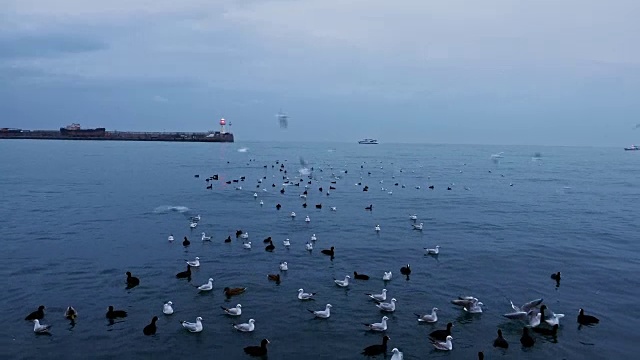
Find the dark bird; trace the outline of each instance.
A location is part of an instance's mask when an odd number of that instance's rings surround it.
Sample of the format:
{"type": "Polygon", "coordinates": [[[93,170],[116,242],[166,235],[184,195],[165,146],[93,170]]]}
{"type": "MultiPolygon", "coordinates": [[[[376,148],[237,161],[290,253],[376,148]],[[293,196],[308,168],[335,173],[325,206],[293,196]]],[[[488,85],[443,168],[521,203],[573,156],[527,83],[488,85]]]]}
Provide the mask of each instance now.
{"type": "Polygon", "coordinates": [[[307,207],[307,203],[306,202],[302,204],[303,208],[306,208],[307,207]]]}
{"type": "Polygon", "coordinates": [[[558,281],[562,280],[561,279],[561,273],[559,272],[556,273],[551,275],[551,279],[558,281]]]}
{"type": "Polygon", "coordinates": [[[285,189],[283,187],[280,191],[281,194],[284,194],[285,193],[285,189]]]}
{"type": "Polygon", "coordinates": [[[157,328],[156,325],[156,321],[158,320],[158,316],[154,316],[151,321],[151,323],[145,326],[143,330],[144,335],[155,335],[156,333],[157,328]]]}
{"type": "Polygon", "coordinates": [[[267,251],[272,252],[275,248],[275,246],[274,246],[272,241],[271,241],[268,243],[270,244],[265,247],[266,252],[267,251]]]}
{"type": "Polygon", "coordinates": [[[336,190],[336,187],[330,186],[329,189],[332,190],[336,190]]]}
{"type": "Polygon", "coordinates": [[[193,176],[196,178],[199,178],[199,175],[197,174],[193,176]]]}
{"type": "Polygon", "coordinates": [[[597,317],[590,315],[586,315],[584,314],[584,310],[581,308],[577,319],[578,323],[582,325],[591,325],[599,323],[599,319],[597,317]]]}
{"type": "Polygon", "coordinates": [[[227,181],[224,183],[228,184],[231,184],[231,181],[227,181]]]}
{"type": "Polygon", "coordinates": [[[387,343],[390,339],[389,337],[385,335],[382,340],[382,344],[378,344],[369,346],[365,348],[364,349],[361,354],[368,356],[375,356],[383,354],[385,354],[387,350],[387,343]]]}
{"type": "Polygon", "coordinates": [[[267,345],[271,342],[267,339],[263,339],[260,346],[248,346],[244,348],[244,352],[249,355],[254,356],[266,356],[267,354],[267,345]]]}
{"type": "Polygon", "coordinates": [[[268,274],[268,279],[271,281],[275,281],[276,283],[280,283],[280,274],[268,274]]]}
{"type": "Polygon", "coordinates": [[[269,237],[263,240],[263,243],[271,243],[272,241],[272,237],[269,236],[269,237]]]}
{"type": "Polygon", "coordinates": [[[243,230],[237,230],[236,233],[236,238],[240,237],[243,233],[243,230]]]}
{"type": "Polygon", "coordinates": [[[372,204],[368,205],[370,206],[365,207],[365,210],[372,211],[372,204]]]}
{"type": "Polygon", "coordinates": [[[276,207],[277,210],[280,210],[282,206],[279,204],[277,204],[276,207]]]}
{"type": "Polygon", "coordinates": [[[367,280],[369,280],[370,277],[368,275],[362,274],[358,274],[358,273],[354,271],[354,279],[367,280]]]}
{"type": "Polygon", "coordinates": [[[212,184],[210,184],[206,186],[206,189],[212,189],[212,184]]]}
{"type": "Polygon", "coordinates": [[[547,336],[556,336],[559,325],[555,324],[552,328],[540,327],[536,327],[532,328],[533,331],[540,334],[547,336]]]}
{"type": "Polygon", "coordinates": [[[139,285],[140,281],[137,277],[132,276],[131,272],[127,271],[129,272],[126,272],[127,278],[126,282],[127,284],[127,288],[129,289],[139,285]]]}
{"type": "Polygon", "coordinates": [[[191,266],[187,264],[187,270],[180,272],[176,274],[176,278],[190,278],[191,276],[191,266]]]}
{"type": "Polygon", "coordinates": [[[447,191],[448,189],[449,191],[453,189],[451,187],[447,187],[447,191]]]}
{"type": "Polygon", "coordinates": [[[190,245],[190,242],[186,236],[185,236],[183,240],[183,246],[185,246],[185,247],[190,245]]]}
{"type": "Polygon", "coordinates": [[[446,341],[446,337],[451,335],[451,330],[453,326],[454,325],[450,322],[449,322],[446,329],[442,329],[433,331],[429,334],[429,337],[435,340],[446,341]]]}
{"type": "Polygon", "coordinates": [[[410,275],[411,273],[410,265],[408,263],[406,267],[401,267],[400,272],[404,275],[410,275]]]}
{"type": "Polygon", "coordinates": [[[231,237],[229,236],[223,241],[226,243],[230,243],[231,241],[231,237]]]}
{"type": "Polygon", "coordinates": [[[323,188],[321,186],[319,189],[320,192],[323,192],[323,188]]]}
{"type": "Polygon", "coordinates": [[[322,254],[329,255],[333,257],[334,255],[334,248],[333,246],[329,249],[331,250],[323,249],[321,252],[322,254]]]}
{"type": "Polygon", "coordinates": [[[535,341],[529,334],[528,329],[527,327],[523,327],[523,333],[520,339],[522,346],[527,347],[531,347],[534,345],[535,341]]]}
{"type": "Polygon", "coordinates": [[[478,360],[484,360],[484,356],[483,352],[478,352],[478,360]]]}
{"type": "Polygon", "coordinates": [[[322,204],[317,204],[314,206],[318,209],[322,209],[322,204]]]}
{"type": "Polygon", "coordinates": [[[74,321],[77,317],[77,312],[72,306],[68,306],[66,310],[65,311],[65,318],[69,320],[74,321]]]}
{"type": "Polygon", "coordinates": [[[493,345],[494,347],[498,347],[506,349],[509,347],[508,343],[503,337],[503,335],[501,329],[498,329],[497,333],[498,335],[498,337],[494,340],[493,345]]]}
{"type": "Polygon", "coordinates": [[[229,297],[241,294],[245,292],[247,288],[233,288],[225,287],[223,290],[226,296],[229,297]]]}
{"type": "Polygon", "coordinates": [[[114,310],[113,306],[109,306],[106,314],[106,318],[111,319],[113,319],[127,317],[127,312],[123,310],[114,310]]]}
{"type": "Polygon", "coordinates": [[[36,311],[34,311],[25,317],[25,320],[30,321],[37,320],[35,319],[39,320],[43,319],[45,306],[41,305],[40,305],[36,311]]]}
{"type": "Polygon", "coordinates": [[[430,185],[428,188],[432,190],[435,188],[433,185],[430,185]]]}

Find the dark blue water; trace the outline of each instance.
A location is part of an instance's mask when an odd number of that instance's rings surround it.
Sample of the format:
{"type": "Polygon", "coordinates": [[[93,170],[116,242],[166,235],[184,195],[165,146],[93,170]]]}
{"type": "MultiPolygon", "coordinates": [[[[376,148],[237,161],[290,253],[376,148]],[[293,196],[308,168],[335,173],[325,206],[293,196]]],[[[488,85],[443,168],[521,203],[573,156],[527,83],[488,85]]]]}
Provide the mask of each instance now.
{"type": "Polygon", "coordinates": [[[0,358],[99,358],[210,356],[232,359],[247,358],[242,349],[268,337],[270,359],[359,359],[363,347],[381,342],[381,335],[366,332],[362,323],[378,322],[383,315],[364,294],[387,288],[389,296],[398,299],[396,312],[389,316],[389,348],[398,347],[407,359],[432,358],[473,359],[480,350],[489,358],[520,358],[525,359],[628,358],[635,354],[638,284],[640,265],[637,212],[640,201],[640,154],[605,148],[509,147],[435,145],[279,144],[261,143],[209,144],[25,141],[0,141],[0,227],[3,239],[1,277],[6,280],[0,302],[0,358]],[[538,336],[534,347],[524,351],[519,344],[522,324],[501,317],[510,310],[508,298],[519,304],[541,296],[552,311],[565,314],[556,342],[538,336]],[[287,187],[285,195],[280,194],[283,173],[270,166],[277,160],[285,163],[290,178],[295,181],[302,156],[314,169],[306,210],[301,207],[303,187],[287,187]],[[452,353],[435,352],[426,337],[430,331],[444,327],[448,321],[454,322],[452,353]],[[52,324],[52,336],[36,336],[24,317],[42,303],[48,308],[43,323],[52,324]],[[483,315],[469,315],[449,302],[459,295],[474,295],[486,305],[483,315]],[[355,271],[373,276],[369,281],[353,281],[348,290],[336,287],[332,280],[355,271]],[[575,320],[580,307],[602,319],[596,327],[579,329],[575,320]],[[191,283],[173,277],[196,255],[203,265],[195,270],[191,283]],[[413,313],[429,311],[435,305],[440,311],[437,325],[419,325],[413,313]],[[192,335],[182,328],[178,320],[193,320],[198,316],[204,318],[204,332],[192,335]],[[104,317],[108,305],[130,312],[126,320],[110,325],[104,317]],[[266,280],[284,259],[290,264],[280,286],[266,280]],[[306,309],[321,310],[327,302],[334,306],[330,320],[314,320],[306,309]],[[512,346],[506,351],[495,350],[491,345],[499,327],[512,346]],[[236,228],[248,231],[254,247],[246,251],[234,236],[236,228]],[[237,333],[230,324],[255,318],[254,333],[237,333]],[[160,317],[156,336],[145,337],[141,330],[155,314],[160,317]],[[219,306],[243,305],[243,315],[238,319],[225,316],[219,306]],[[246,293],[228,301],[221,290],[225,287],[249,287],[246,293]],[[62,314],[69,304],[80,312],[76,325],[72,328],[62,314]],[[300,302],[296,297],[297,288],[318,293],[315,302],[300,302]],[[141,278],[141,286],[125,291],[126,270],[141,278]],[[214,291],[200,295],[192,285],[204,284],[209,277],[214,277],[214,291]],[[416,213],[425,226],[422,232],[412,230],[409,214],[416,213]],[[262,239],[272,235],[277,250],[265,253],[262,239]],[[439,258],[424,256],[423,247],[441,246],[439,258]],[[199,213],[203,217],[197,229],[190,231],[188,217],[199,213]],[[409,262],[413,270],[409,282],[400,275],[399,268],[409,262]],[[170,316],[162,315],[162,304],[171,299],[176,313],[170,316]],[[319,237],[311,254],[303,249],[313,232],[319,237]],[[205,176],[220,174],[212,190],[205,190],[205,176]],[[548,276],[560,270],[564,277],[558,289],[548,276]],[[336,255],[333,261],[318,251],[335,245],[336,255]],[[328,195],[317,190],[320,185],[326,190],[337,175],[337,188],[328,195]],[[227,186],[224,180],[246,176],[247,181],[227,186]],[[385,285],[381,279],[384,271],[393,271],[393,280],[385,285]],[[213,236],[212,244],[199,240],[202,230],[213,236]],[[180,241],[186,234],[193,244],[184,249],[180,241]],[[489,156],[502,151],[504,157],[495,163],[489,156]],[[281,245],[284,238],[292,239],[289,251],[281,245]],[[367,193],[355,184],[361,181],[371,188],[367,193]],[[230,245],[222,242],[229,234],[235,239],[230,245]],[[177,238],[173,244],[166,240],[171,232],[177,238]],[[289,216],[290,210],[299,214],[294,221],[289,216]],[[257,179],[267,177],[258,190],[257,179]],[[373,203],[372,213],[363,209],[373,203]]]}

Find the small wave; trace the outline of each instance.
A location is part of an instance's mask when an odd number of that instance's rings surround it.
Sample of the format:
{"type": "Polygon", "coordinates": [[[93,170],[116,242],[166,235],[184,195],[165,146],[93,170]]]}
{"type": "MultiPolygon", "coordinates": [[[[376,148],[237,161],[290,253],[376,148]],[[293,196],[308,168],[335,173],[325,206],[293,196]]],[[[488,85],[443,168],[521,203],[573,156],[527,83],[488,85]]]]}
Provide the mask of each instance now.
{"type": "Polygon", "coordinates": [[[248,150],[248,148],[244,147],[239,149],[236,151],[243,153],[247,152],[248,150]]]}
{"type": "Polygon", "coordinates": [[[188,207],[184,206],[177,206],[165,205],[163,206],[159,206],[155,208],[153,212],[158,214],[161,213],[177,212],[182,213],[188,212],[190,210],[188,207]]]}
{"type": "Polygon", "coordinates": [[[305,167],[306,168],[302,168],[298,170],[299,174],[303,176],[305,176],[311,174],[311,173],[310,169],[309,169],[305,167]]]}

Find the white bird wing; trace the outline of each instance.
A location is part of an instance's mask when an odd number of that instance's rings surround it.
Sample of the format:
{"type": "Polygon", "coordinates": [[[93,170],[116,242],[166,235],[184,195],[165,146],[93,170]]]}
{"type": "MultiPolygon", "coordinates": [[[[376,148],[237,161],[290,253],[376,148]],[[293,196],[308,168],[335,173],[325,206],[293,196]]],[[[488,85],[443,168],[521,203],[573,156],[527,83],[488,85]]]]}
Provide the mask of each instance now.
{"type": "Polygon", "coordinates": [[[514,320],[524,320],[526,321],[528,317],[528,314],[525,312],[521,311],[518,311],[510,313],[504,314],[502,315],[505,317],[514,320]]]}
{"type": "Polygon", "coordinates": [[[522,311],[527,312],[539,306],[543,301],[542,297],[528,302],[522,305],[521,309],[522,311]]]}
{"type": "Polygon", "coordinates": [[[250,324],[246,323],[241,323],[243,324],[237,324],[233,326],[238,330],[243,331],[248,331],[250,328],[250,324]]]}
{"type": "Polygon", "coordinates": [[[194,323],[183,321],[182,324],[182,326],[186,329],[190,331],[195,331],[196,329],[197,324],[195,323],[194,323]]]}

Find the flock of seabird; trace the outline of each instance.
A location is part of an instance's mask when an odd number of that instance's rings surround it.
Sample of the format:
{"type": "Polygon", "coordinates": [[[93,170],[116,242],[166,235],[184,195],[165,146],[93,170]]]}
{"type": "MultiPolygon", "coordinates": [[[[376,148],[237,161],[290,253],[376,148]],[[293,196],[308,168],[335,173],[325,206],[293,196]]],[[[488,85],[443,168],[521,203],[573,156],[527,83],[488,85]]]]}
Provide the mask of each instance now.
{"type": "MultiPolygon", "coordinates": [[[[559,324],[564,315],[555,313],[540,299],[535,299],[518,307],[511,302],[512,311],[503,315],[505,318],[522,322],[523,326],[520,342],[523,347],[535,346],[535,338],[531,336],[530,331],[545,337],[558,337],[559,324]]],[[[363,323],[366,330],[383,333],[380,343],[363,348],[361,354],[367,356],[387,355],[387,343],[392,339],[384,333],[388,328],[388,318],[385,314],[376,323],[363,323]]],[[[453,351],[452,323],[448,321],[446,328],[432,331],[429,335],[429,339],[435,349],[442,351],[453,351]]],[[[396,312],[396,297],[388,300],[387,289],[382,289],[379,294],[369,293],[365,294],[383,314],[396,312]]],[[[452,305],[459,306],[463,311],[473,314],[482,313],[483,303],[473,296],[461,296],[450,301],[452,305]]],[[[41,305],[37,310],[26,316],[25,320],[34,322],[33,332],[37,334],[50,334],[51,326],[40,322],[45,316],[45,306],[41,305]]],[[[284,163],[277,161],[272,168],[279,164],[279,170],[283,175],[284,183],[279,193],[285,193],[285,187],[294,186],[299,187],[303,182],[303,171],[297,182],[289,179],[284,163]]],[[[258,346],[248,346],[243,349],[245,353],[252,356],[267,356],[267,345],[271,342],[265,337],[258,346]]],[[[180,321],[181,327],[192,333],[203,332],[203,318],[198,316],[194,322],[180,321]]],[[[200,267],[200,258],[196,256],[194,260],[186,260],[186,270],[176,274],[175,278],[191,280],[191,267],[200,267]]],[[[438,307],[433,307],[430,313],[416,314],[418,323],[438,323],[438,307]]],[[[576,320],[580,325],[590,326],[598,323],[599,319],[594,316],[584,314],[584,309],[580,309],[576,320]]],[[[252,332],[256,329],[255,319],[251,318],[245,323],[233,323],[233,328],[240,332],[252,332]]],[[[324,319],[330,318],[332,305],[328,303],[321,310],[307,309],[315,318],[324,319]]],[[[110,321],[128,316],[126,311],[114,309],[110,304],[105,317],[110,321]]],[[[235,318],[243,313],[241,303],[233,307],[220,306],[223,313],[235,318]]],[[[158,316],[153,316],[149,324],[142,329],[144,335],[156,335],[158,316]]],[[[503,336],[502,329],[497,329],[497,337],[493,343],[494,347],[508,349],[509,343],[503,336]]],[[[237,230],[235,235],[242,240],[243,249],[252,249],[248,231],[237,230]]],[[[248,289],[244,287],[231,288],[226,286],[223,291],[228,298],[245,293],[248,289]]],[[[140,280],[127,270],[126,275],[126,289],[132,289],[140,284],[140,280]]],[[[301,301],[314,300],[315,293],[300,288],[296,297],[301,301]]],[[[63,316],[74,324],[78,317],[78,313],[73,306],[68,306],[63,316]]],[[[307,207],[306,201],[313,176],[307,174],[308,180],[299,198],[304,199],[303,208],[307,207]]],[[[337,287],[346,288],[350,286],[351,275],[347,274],[343,279],[333,279],[337,287]]],[[[412,223],[413,229],[421,231],[425,223],[418,223],[418,214],[410,214],[409,219],[412,223]]],[[[211,291],[213,287],[213,278],[209,278],[207,283],[197,286],[198,292],[211,291]]],[[[168,301],[163,306],[162,311],[165,316],[170,316],[174,313],[172,301],[168,301]]],[[[273,252],[275,248],[272,237],[264,239],[265,251],[273,252]]],[[[195,229],[201,220],[200,214],[190,218],[189,226],[191,230],[195,229]]],[[[317,238],[315,233],[305,244],[305,250],[312,251],[317,238]]],[[[206,178],[206,189],[212,189],[214,181],[219,180],[219,174],[206,178]]],[[[403,360],[403,353],[397,348],[393,348],[391,360],[403,360]]],[[[329,256],[333,259],[337,252],[333,245],[329,249],[322,249],[320,253],[329,256]]],[[[440,245],[433,248],[424,248],[426,254],[436,256],[440,253],[440,245]]],[[[330,190],[337,190],[335,184],[342,178],[333,172],[330,190]]],[[[408,278],[411,273],[411,268],[408,264],[400,268],[400,273],[408,278]]],[[[369,275],[353,272],[353,280],[369,280],[369,275]]],[[[267,274],[267,281],[281,282],[280,274],[267,274]]],[[[392,271],[385,271],[381,278],[386,282],[392,280],[392,271]]],[[[558,272],[550,275],[558,287],[560,283],[561,274],[558,272]]],[[[289,271],[288,262],[282,261],[279,265],[279,271],[289,271]]],[[[201,239],[204,243],[213,240],[202,231],[201,239]]],[[[225,181],[228,184],[244,182],[246,178],[225,181]]],[[[186,247],[192,244],[185,235],[182,245],[186,247]]],[[[291,246],[290,240],[286,238],[283,242],[284,247],[291,246]]],[[[258,180],[257,188],[261,187],[266,176],[258,180]]],[[[381,232],[380,224],[375,224],[374,232],[381,232]]],[[[373,203],[363,208],[368,211],[373,211],[373,203]]],[[[484,359],[484,352],[478,352],[478,359],[484,359]]],[[[296,212],[291,210],[289,217],[296,218],[296,212]]],[[[173,242],[175,237],[171,233],[167,240],[173,242]]],[[[227,243],[232,242],[230,235],[223,241],[227,243]]],[[[275,204],[276,210],[281,210],[282,204],[275,204]]],[[[369,187],[365,184],[362,191],[369,191],[369,187]]],[[[330,211],[337,211],[337,207],[331,206],[330,211]]],[[[311,221],[308,215],[304,218],[307,223],[311,221]]],[[[323,204],[316,204],[316,208],[321,209],[323,204]]],[[[434,190],[434,186],[429,184],[428,189],[434,190]]],[[[235,190],[241,190],[242,186],[236,186],[235,190]]],[[[264,206],[264,201],[260,200],[260,206],[264,206]]],[[[252,197],[258,198],[257,191],[252,197]]],[[[395,186],[405,186],[395,182],[395,186]]],[[[362,181],[355,185],[362,186],[362,181]]],[[[324,192],[321,186],[318,191],[324,192]]],[[[452,190],[450,185],[447,190],[452,190]]]]}

